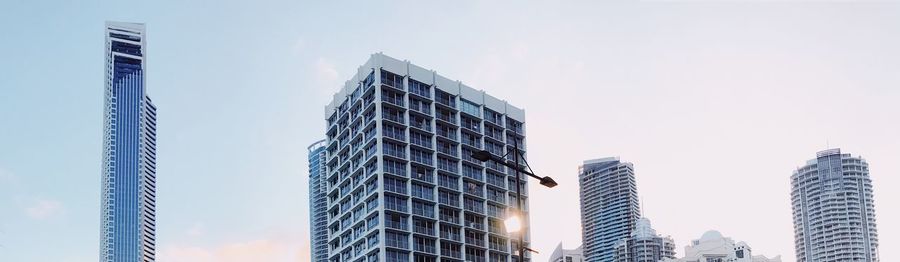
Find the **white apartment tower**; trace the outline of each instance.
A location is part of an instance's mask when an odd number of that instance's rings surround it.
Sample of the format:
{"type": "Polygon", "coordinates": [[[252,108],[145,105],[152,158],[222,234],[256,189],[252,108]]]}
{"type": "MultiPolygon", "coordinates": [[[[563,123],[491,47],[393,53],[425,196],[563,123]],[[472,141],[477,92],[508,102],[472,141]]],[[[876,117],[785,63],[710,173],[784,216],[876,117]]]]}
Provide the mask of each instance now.
{"type": "MultiPolygon", "coordinates": [[[[518,235],[506,233],[502,223],[508,208],[515,205],[515,175],[498,163],[478,161],[470,156],[475,151],[486,150],[502,158],[512,148],[513,140],[525,145],[524,110],[427,69],[380,54],[372,56],[345,85],[325,108],[326,130],[326,180],[328,240],[328,262],[359,261],[493,261],[518,261],[512,252],[516,250],[518,235]]],[[[526,229],[528,218],[526,199],[524,217],[526,229]]],[[[528,245],[528,230],[523,230],[528,245]]]]}
{"type": "Polygon", "coordinates": [[[863,158],[841,153],[840,148],[817,152],[817,157],[796,170],[791,177],[793,217],[795,238],[795,249],[798,262],[824,262],[855,261],[878,262],[878,240],[873,199],[873,188],[867,163],[863,158]]]}
{"type": "Polygon", "coordinates": [[[622,162],[617,158],[604,158],[586,161],[579,168],[579,181],[583,250],[587,262],[615,262],[616,244],[630,236],[637,220],[641,217],[634,169],[632,163],[622,162]]]}

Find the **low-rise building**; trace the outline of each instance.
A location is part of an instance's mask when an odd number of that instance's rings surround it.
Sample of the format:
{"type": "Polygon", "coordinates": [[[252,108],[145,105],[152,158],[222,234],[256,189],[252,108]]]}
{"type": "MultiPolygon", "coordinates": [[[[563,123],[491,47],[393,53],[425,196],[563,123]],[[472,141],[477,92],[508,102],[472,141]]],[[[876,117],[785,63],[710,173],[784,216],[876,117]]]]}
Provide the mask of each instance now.
{"type": "Polygon", "coordinates": [[[549,262],[583,262],[585,261],[583,253],[582,245],[575,249],[564,249],[561,242],[551,255],[549,262]]]}
{"type": "Polygon", "coordinates": [[[736,242],[730,238],[724,237],[718,231],[712,230],[703,234],[701,238],[691,242],[691,245],[685,247],[685,257],[677,259],[664,259],[663,262],[781,262],[780,256],[770,258],[763,256],[754,256],[750,247],[744,242],[736,242]]]}

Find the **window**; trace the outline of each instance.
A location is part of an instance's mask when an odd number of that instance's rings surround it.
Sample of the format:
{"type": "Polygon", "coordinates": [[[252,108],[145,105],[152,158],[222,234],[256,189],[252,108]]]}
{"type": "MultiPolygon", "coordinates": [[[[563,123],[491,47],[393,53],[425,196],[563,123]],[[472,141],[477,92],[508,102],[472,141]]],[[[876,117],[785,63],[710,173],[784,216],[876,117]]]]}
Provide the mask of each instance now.
{"type": "Polygon", "coordinates": [[[507,255],[505,254],[490,252],[490,256],[489,261],[492,262],[507,262],[507,255]]]}
{"type": "Polygon", "coordinates": [[[402,230],[408,230],[407,218],[404,216],[399,214],[391,213],[387,213],[386,211],[385,216],[385,227],[390,228],[402,230]]]}
{"type": "Polygon", "coordinates": [[[468,211],[476,212],[477,213],[484,213],[483,201],[467,197],[464,197],[464,209],[468,211]]]}
{"type": "Polygon", "coordinates": [[[412,196],[433,201],[434,200],[434,196],[433,189],[429,186],[422,185],[417,183],[412,183],[412,196]]]}
{"type": "Polygon", "coordinates": [[[437,262],[436,258],[434,257],[417,254],[414,254],[413,261],[414,262],[437,262]]]}
{"type": "Polygon", "coordinates": [[[481,148],[481,139],[477,136],[466,132],[462,132],[462,143],[466,145],[468,145],[475,148],[481,148]]]}
{"type": "Polygon", "coordinates": [[[506,251],[506,239],[504,239],[500,237],[492,236],[488,236],[488,245],[492,250],[506,251]]]}
{"type": "Polygon", "coordinates": [[[413,239],[413,250],[415,251],[434,254],[436,253],[436,244],[434,239],[420,237],[418,236],[414,236],[413,239]]]}
{"type": "Polygon", "coordinates": [[[505,188],[505,180],[506,182],[505,176],[501,174],[497,174],[489,171],[487,174],[486,180],[488,184],[498,187],[503,188],[505,188]]]}
{"type": "Polygon", "coordinates": [[[385,209],[397,211],[402,212],[407,212],[408,210],[407,202],[405,198],[400,197],[391,195],[387,195],[383,196],[385,197],[384,201],[385,209]]]}
{"type": "Polygon", "coordinates": [[[465,116],[461,116],[460,126],[478,132],[480,132],[480,120],[473,118],[465,116]]]}
{"type": "Polygon", "coordinates": [[[504,137],[503,134],[503,129],[487,125],[485,125],[485,135],[494,139],[494,140],[502,142],[504,137]]]}
{"type": "Polygon", "coordinates": [[[457,162],[458,161],[447,158],[440,156],[437,157],[438,161],[438,169],[453,173],[459,172],[458,171],[458,169],[457,162]]]}
{"type": "Polygon", "coordinates": [[[438,123],[437,125],[436,123],[437,129],[437,135],[451,140],[456,141],[457,137],[456,132],[456,128],[438,123]]]}
{"type": "Polygon", "coordinates": [[[439,103],[449,107],[453,108],[457,107],[455,102],[456,100],[455,96],[437,89],[435,89],[436,101],[439,103]]]}
{"type": "Polygon", "coordinates": [[[386,246],[400,248],[408,248],[408,241],[406,233],[401,233],[389,231],[385,232],[385,241],[386,246]]]}
{"type": "Polygon", "coordinates": [[[409,99],[409,108],[413,110],[424,114],[429,115],[431,114],[431,106],[430,102],[410,96],[409,99]]]}
{"type": "Polygon", "coordinates": [[[438,152],[440,152],[444,154],[456,157],[457,155],[456,145],[452,143],[446,142],[438,139],[437,144],[437,148],[438,152]]]}
{"type": "Polygon", "coordinates": [[[442,204],[455,207],[459,207],[459,194],[447,191],[441,190],[440,189],[438,194],[439,202],[441,204],[442,204]]]}
{"type": "Polygon", "coordinates": [[[520,122],[507,118],[506,120],[507,124],[507,128],[510,129],[519,134],[523,134],[523,124],[520,122]]]}
{"type": "Polygon", "coordinates": [[[374,82],[374,73],[376,72],[372,71],[374,72],[370,72],[370,74],[365,78],[364,82],[364,86],[367,87],[373,84],[374,82]]]}
{"type": "Polygon", "coordinates": [[[456,190],[460,189],[459,188],[458,181],[458,177],[453,176],[445,174],[439,174],[438,177],[438,185],[444,187],[456,190]]]}
{"type": "Polygon", "coordinates": [[[438,119],[439,119],[449,123],[456,124],[457,122],[455,113],[449,110],[438,108],[436,112],[438,113],[436,115],[438,119]]]}
{"type": "Polygon", "coordinates": [[[418,132],[410,130],[410,141],[412,144],[426,148],[431,148],[432,146],[432,142],[431,135],[428,135],[418,132]]]}
{"type": "Polygon", "coordinates": [[[482,169],[479,167],[475,166],[465,163],[463,163],[463,172],[462,172],[464,176],[475,180],[482,181],[483,177],[482,173],[482,169]]]}
{"type": "Polygon", "coordinates": [[[368,229],[371,229],[377,226],[379,222],[379,217],[377,213],[367,219],[367,225],[368,229]]]}
{"type": "Polygon", "coordinates": [[[440,237],[444,239],[454,240],[457,241],[461,241],[461,230],[460,228],[455,226],[447,225],[442,224],[440,227],[440,237]]]}
{"type": "MultiPolygon", "coordinates": [[[[506,195],[506,191],[504,190],[499,190],[488,187],[487,190],[487,199],[498,203],[506,203],[505,197],[506,195]]],[[[491,175],[493,174],[489,174],[489,176],[491,175]]]]}
{"type": "Polygon", "coordinates": [[[488,227],[488,231],[495,234],[501,235],[506,233],[504,227],[505,227],[502,221],[500,220],[488,218],[487,220],[488,227]]]}
{"type": "Polygon", "coordinates": [[[480,117],[481,115],[480,105],[474,103],[464,99],[461,99],[460,110],[463,112],[473,116],[480,117]]]}
{"type": "Polygon", "coordinates": [[[436,235],[434,231],[435,227],[435,222],[422,219],[418,218],[413,218],[413,231],[416,233],[432,236],[436,235]]]}
{"type": "Polygon", "coordinates": [[[496,112],[485,108],[484,113],[484,119],[489,122],[502,126],[503,124],[502,114],[496,112]]]}
{"type": "Polygon", "coordinates": [[[382,89],[382,100],[384,101],[401,107],[404,106],[403,99],[403,94],[391,91],[389,90],[391,89],[384,88],[386,89],[382,89]]]}
{"type": "Polygon", "coordinates": [[[395,139],[400,141],[404,141],[405,139],[405,128],[396,126],[397,125],[389,124],[385,123],[385,124],[382,129],[384,136],[395,139]]]}
{"type": "Polygon", "coordinates": [[[409,92],[423,97],[429,98],[431,97],[430,86],[424,83],[411,79],[409,79],[409,92]]]}
{"type": "Polygon", "coordinates": [[[479,184],[468,181],[464,181],[464,189],[465,193],[478,196],[483,196],[483,187],[479,184]]]}
{"type": "Polygon", "coordinates": [[[414,200],[413,202],[412,200],[412,212],[413,214],[421,216],[430,218],[434,218],[434,205],[429,203],[426,203],[414,200]]]}
{"type": "MultiPolygon", "coordinates": [[[[367,262],[378,262],[379,260],[379,251],[376,250],[375,252],[368,255],[367,256],[367,262]]],[[[361,261],[359,262],[364,262],[362,261],[361,261]]]]}
{"type": "Polygon", "coordinates": [[[410,114],[410,126],[423,130],[431,132],[431,120],[425,117],[414,114],[410,114]]]}
{"type": "Polygon", "coordinates": [[[415,148],[411,148],[410,151],[410,158],[412,161],[428,165],[433,165],[432,153],[419,149],[415,148]]]}
{"type": "Polygon", "coordinates": [[[496,204],[488,203],[487,206],[487,215],[498,218],[506,218],[505,212],[505,208],[501,206],[496,204]]]}
{"type": "Polygon", "coordinates": [[[486,150],[493,154],[497,156],[503,156],[504,154],[503,149],[503,145],[486,140],[484,144],[485,146],[485,150],[486,150]]]}
{"type": "Polygon", "coordinates": [[[399,75],[389,72],[385,70],[381,70],[381,82],[386,85],[400,89],[402,89],[403,77],[399,75]]]}
{"type": "MultiPolygon", "coordinates": [[[[485,251],[481,249],[473,248],[471,246],[467,246],[466,249],[466,260],[470,262],[484,262],[486,261],[485,256],[485,251]]],[[[483,241],[482,239],[481,243],[482,247],[484,245],[483,241]]]]}
{"type": "Polygon", "coordinates": [[[431,169],[421,166],[416,165],[412,165],[412,178],[418,180],[433,183],[434,179],[433,175],[433,171],[431,169]]]}
{"type": "Polygon", "coordinates": [[[383,171],[386,172],[401,176],[405,176],[406,174],[406,164],[401,162],[396,161],[389,159],[384,159],[383,164],[383,171]]]}
{"type": "Polygon", "coordinates": [[[404,113],[400,110],[395,108],[383,106],[382,108],[382,112],[384,119],[390,120],[398,123],[403,124],[405,123],[404,118],[404,113]]]}
{"type": "Polygon", "coordinates": [[[395,142],[384,141],[383,146],[383,151],[385,155],[387,155],[403,159],[404,158],[406,158],[406,148],[404,145],[393,143],[395,142]]]}
{"type": "Polygon", "coordinates": [[[403,180],[393,178],[385,176],[384,181],[384,187],[385,191],[387,191],[402,194],[406,194],[407,190],[406,186],[406,182],[403,180]]]}
{"type": "MultiPolygon", "coordinates": [[[[409,262],[409,254],[408,252],[392,250],[387,250],[385,254],[386,261],[389,262],[409,262]]],[[[408,244],[404,238],[404,240],[403,244],[406,245],[402,248],[407,248],[408,244]]]]}
{"type": "Polygon", "coordinates": [[[379,242],[379,233],[377,232],[368,237],[367,242],[368,240],[368,245],[371,246],[377,245],[379,242]]]}
{"type": "Polygon", "coordinates": [[[439,219],[443,222],[455,223],[456,224],[460,223],[458,211],[441,207],[440,209],[439,207],[439,219]]]}

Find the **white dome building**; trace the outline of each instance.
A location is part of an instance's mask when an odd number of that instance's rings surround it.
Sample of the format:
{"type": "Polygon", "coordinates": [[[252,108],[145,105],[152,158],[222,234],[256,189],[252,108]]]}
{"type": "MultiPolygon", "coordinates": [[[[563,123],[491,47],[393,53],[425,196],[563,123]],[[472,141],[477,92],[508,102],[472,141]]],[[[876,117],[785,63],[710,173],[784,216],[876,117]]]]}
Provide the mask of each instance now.
{"type": "Polygon", "coordinates": [[[735,243],[731,238],[724,237],[719,231],[711,230],[703,234],[700,239],[693,240],[691,245],[685,247],[684,257],[679,259],[664,259],[663,262],[781,262],[780,255],[773,258],[768,258],[764,256],[753,256],[751,248],[743,241],[735,243]]]}

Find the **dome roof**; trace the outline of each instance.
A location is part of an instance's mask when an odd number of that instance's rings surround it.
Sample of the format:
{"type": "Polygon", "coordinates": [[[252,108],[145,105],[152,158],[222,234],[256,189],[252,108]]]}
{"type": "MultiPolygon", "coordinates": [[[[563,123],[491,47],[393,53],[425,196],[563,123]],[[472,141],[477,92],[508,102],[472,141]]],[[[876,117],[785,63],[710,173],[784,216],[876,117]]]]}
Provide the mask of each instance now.
{"type": "Polygon", "coordinates": [[[723,238],[722,234],[719,232],[715,230],[712,230],[705,232],[702,236],[700,240],[702,242],[719,239],[723,238]]]}

